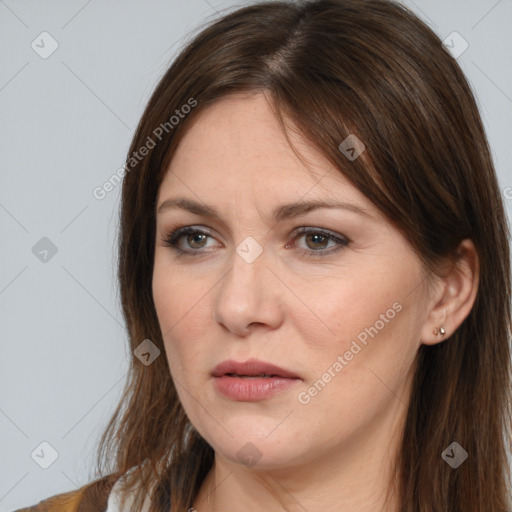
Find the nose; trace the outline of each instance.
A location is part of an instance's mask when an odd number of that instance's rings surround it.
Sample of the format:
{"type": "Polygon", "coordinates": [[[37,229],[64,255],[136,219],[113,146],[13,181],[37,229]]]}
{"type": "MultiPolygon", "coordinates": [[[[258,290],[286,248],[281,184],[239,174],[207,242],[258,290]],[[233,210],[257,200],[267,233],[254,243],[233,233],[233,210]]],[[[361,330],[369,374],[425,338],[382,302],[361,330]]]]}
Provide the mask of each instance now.
{"type": "Polygon", "coordinates": [[[234,251],[230,261],[231,267],[219,284],[214,307],[214,313],[215,321],[229,331],[239,336],[245,336],[251,333],[256,328],[274,329],[279,327],[283,320],[283,294],[282,285],[270,268],[265,251],[254,261],[250,263],[234,251]]]}

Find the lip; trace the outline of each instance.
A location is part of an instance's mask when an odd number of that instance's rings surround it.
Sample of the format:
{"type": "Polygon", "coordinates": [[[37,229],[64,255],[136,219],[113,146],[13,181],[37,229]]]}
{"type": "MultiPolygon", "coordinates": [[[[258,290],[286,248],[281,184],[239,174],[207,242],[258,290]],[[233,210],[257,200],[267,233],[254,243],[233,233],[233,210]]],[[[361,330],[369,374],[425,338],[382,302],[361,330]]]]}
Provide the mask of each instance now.
{"type": "Polygon", "coordinates": [[[217,391],[224,396],[235,401],[243,401],[252,402],[264,400],[288,389],[303,379],[295,374],[276,365],[254,359],[243,362],[239,362],[232,360],[226,360],[215,367],[212,373],[217,391]],[[267,375],[267,377],[256,377],[260,375],[267,375]]]}
{"type": "Polygon", "coordinates": [[[220,377],[226,374],[230,373],[234,374],[252,376],[264,374],[280,377],[298,379],[299,377],[291,372],[273,364],[255,359],[250,359],[244,362],[239,362],[232,360],[227,360],[216,366],[212,372],[213,377],[220,377]]]}

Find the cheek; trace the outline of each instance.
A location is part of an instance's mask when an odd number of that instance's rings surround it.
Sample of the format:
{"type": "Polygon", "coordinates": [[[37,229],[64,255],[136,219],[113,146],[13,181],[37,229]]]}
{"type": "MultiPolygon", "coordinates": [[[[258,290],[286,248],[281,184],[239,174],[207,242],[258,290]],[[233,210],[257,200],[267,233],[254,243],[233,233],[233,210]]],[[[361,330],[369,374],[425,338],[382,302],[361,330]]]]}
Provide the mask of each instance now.
{"type": "MultiPolygon", "coordinates": [[[[317,288],[305,284],[295,290],[303,302],[309,306],[315,315],[298,306],[289,310],[305,350],[303,356],[308,362],[308,387],[320,380],[317,387],[326,399],[335,397],[328,392],[323,394],[323,383],[333,392],[363,393],[370,395],[375,386],[384,386],[388,383],[391,388],[397,387],[412,364],[417,350],[421,325],[421,290],[411,293],[413,280],[417,285],[417,279],[398,279],[400,268],[389,265],[394,271],[387,275],[372,273],[371,269],[354,277],[336,280],[317,288]]],[[[316,391],[312,389],[312,395],[316,396],[316,391]]]]}
{"type": "Polygon", "coordinates": [[[417,346],[412,341],[416,328],[415,305],[409,302],[405,304],[384,300],[364,302],[361,297],[357,302],[354,297],[352,301],[342,302],[348,309],[332,310],[332,319],[337,335],[331,335],[329,344],[313,327],[302,324],[304,340],[308,339],[309,347],[302,353],[302,361],[307,361],[307,378],[294,398],[294,418],[307,424],[315,418],[321,418],[322,425],[305,429],[301,435],[307,437],[305,443],[315,442],[315,435],[323,438],[326,446],[341,439],[350,439],[389,411],[401,412],[407,400],[417,346]]]}
{"type": "Polygon", "coordinates": [[[157,314],[165,340],[165,334],[174,332],[178,328],[182,328],[188,325],[193,325],[191,318],[196,316],[201,298],[207,290],[202,290],[201,282],[196,280],[191,282],[190,277],[184,272],[180,272],[179,269],[171,268],[169,264],[165,262],[165,257],[156,257],[153,275],[152,288],[154,301],[157,314]]]}
{"type": "Polygon", "coordinates": [[[196,280],[192,282],[185,274],[170,269],[164,264],[159,264],[158,258],[155,262],[152,287],[154,303],[171,370],[182,371],[181,367],[190,365],[200,353],[200,342],[202,338],[199,334],[211,327],[211,316],[205,307],[207,303],[207,293],[212,288],[196,280]]]}
{"type": "Polygon", "coordinates": [[[396,318],[398,306],[392,307],[400,298],[400,287],[367,271],[365,276],[339,277],[317,281],[317,286],[312,286],[310,282],[295,283],[294,291],[299,300],[290,301],[288,311],[299,330],[303,335],[303,340],[320,350],[325,349],[329,350],[334,344],[338,350],[358,336],[363,340],[368,329],[372,329],[376,322],[379,332],[396,318]]]}

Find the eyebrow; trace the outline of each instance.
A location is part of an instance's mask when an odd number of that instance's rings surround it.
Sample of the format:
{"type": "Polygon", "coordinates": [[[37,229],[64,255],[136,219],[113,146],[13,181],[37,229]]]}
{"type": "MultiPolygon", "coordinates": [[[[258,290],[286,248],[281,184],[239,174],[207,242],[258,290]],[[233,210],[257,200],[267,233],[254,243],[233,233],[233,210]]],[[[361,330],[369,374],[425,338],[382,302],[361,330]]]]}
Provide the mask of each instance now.
{"type": "MultiPolygon", "coordinates": [[[[314,200],[316,201],[298,202],[283,205],[275,209],[272,216],[273,220],[277,222],[296,217],[314,210],[322,208],[333,209],[342,209],[371,218],[374,218],[369,211],[354,204],[344,202],[334,201],[314,200]]],[[[187,198],[171,198],[164,201],[157,208],[156,213],[160,214],[167,210],[174,208],[182,209],[198,215],[222,221],[221,214],[214,207],[203,204],[187,198]]]]}

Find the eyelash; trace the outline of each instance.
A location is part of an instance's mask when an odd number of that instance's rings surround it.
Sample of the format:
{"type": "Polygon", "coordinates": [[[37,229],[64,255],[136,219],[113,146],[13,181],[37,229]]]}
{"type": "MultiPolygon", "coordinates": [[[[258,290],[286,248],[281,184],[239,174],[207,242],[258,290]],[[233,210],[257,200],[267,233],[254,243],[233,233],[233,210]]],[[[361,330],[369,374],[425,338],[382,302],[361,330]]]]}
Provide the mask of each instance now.
{"type": "MultiPolygon", "coordinates": [[[[295,234],[294,241],[302,235],[313,234],[321,235],[327,239],[327,242],[332,241],[338,245],[330,249],[315,250],[297,249],[304,255],[311,258],[321,258],[334,253],[349,245],[350,241],[345,237],[337,235],[327,230],[304,226],[300,226],[295,234]]],[[[209,233],[191,226],[188,226],[177,229],[161,239],[166,245],[176,252],[177,256],[198,256],[205,253],[199,249],[197,250],[184,250],[179,245],[179,240],[186,235],[195,234],[203,235],[211,237],[209,233]]]]}

